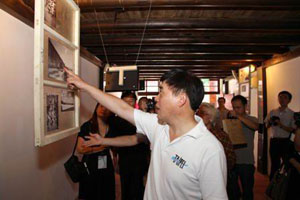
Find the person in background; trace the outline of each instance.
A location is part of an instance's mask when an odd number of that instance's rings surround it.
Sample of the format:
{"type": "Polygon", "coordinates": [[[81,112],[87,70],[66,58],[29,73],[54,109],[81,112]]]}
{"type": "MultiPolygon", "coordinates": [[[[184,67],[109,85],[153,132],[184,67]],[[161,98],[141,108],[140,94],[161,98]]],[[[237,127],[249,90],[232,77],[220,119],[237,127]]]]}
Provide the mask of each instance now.
{"type": "Polygon", "coordinates": [[[148,98],[146,97],[141,97],[138,102],[139,109],[145,112],[147,112],[148,108],[148,98]]]}
{"type": "Polygon", "coordinates": [[[200,106],[198,112],[197,110],[197,115],[198,115],[202,118],[205,125],[210,132],[220,141],[223,146],[225,152],[227,163],[227,169],[228,173],[227,180],[227,190],[228,198],[231,200],[238,199],[238,195],[240,195],[236,192],[238,188],[238,186],[234,180],[231,179],[235,177],[233,177],[232,172],[236,162],[236,157],[231,140],[226,132],[224,132],[218,124],[219,118],[219,111],[212,105],[208,103],[202,103],[200,106]]]}
{"type": "Polygon", "coordinates": [[[115,200],[115,184],[114,169],[110,153],[109,148],[104,146],[92,147],[87,147],[83,145],[85,140],[85,136],[89,136],[90,132],[96,134],[104,138],[109,137],[108,134],[109,127],[108,122],[110,117],[112,113],[107,109],[101,105],[97,104],[93,114],[92,118],[86,122],[82,125],[78,134],[77,152],[84,155],[81,161],[86,163],[90,174],[81,181],[79,183],[79,199],[90,200],[98,200],[102,199],[109,200],[115,200]]]}
{"type": "Polygon", "coordinates": [[[219,97],[218,100],[218,108],[217,108],[220,114],[219,123],[221,127],[222,129],[223,127],[222,120],[227,119],[227,118],[229,111],[225,106],[226,99],[223,97],[219,97]]]}
{"type": "Polygon", "coordinates": [[[270,111],[265,120],[266,127],[270,130],[271,137],[270,142],[270,150],[271,165],[270,180],[272,179],[275,173],[279,168],[284,157],[288,150],[290,133],[293,131],[294,124],[293,115],[294,113],[288,106],[292,99],[292,94],[287,91],[281,91],[278,95],[278,101],[280,105],[278,108],[270,111]]]}
{"type": "Polygon", "coordinates": [[[259,129],[258,119],[254,117],[250,116],[246,113],[247,99],[240,95],[238,95],[233,97],[231,101],[233,109],[233,111],[230,111],[229,115],[236,118],[241,121],[242,125],[242,129],[246,140],[247,146],[239,149],[235,149],[235,153],[237,157],[235,166],[234,171],[236,175],[236,181],[237,183],[239,178],[241,183],[242,189],[242,200],[253,200],[254,174],[255,170],[254,163],[254,137],[255,131],[259,129]]]}
{"type": "MultiPolygon", "coordinates": [[[[160,80],[160,90],[156,100],[156,108],[157,114],[151,114],[135,109],[116,97],[105,93],[95,87],[89,85],[68,69],[64,69],[68,75],[67,81],[70,88],[75,87],[88,92],[91,96],[111,110],[119,116],[127,120],[137,126],[137,132],[147,136],[151,144],[151,160],[144,198],[145,200],[164,199],[187,199],[191,200],[206,199],[224,200],[228,199],[226,191],[226,160],[223,148],[219,141],[207,130],[202,120],[196,121],[194,116],[202,101],[204,96],[204,89],[202,81],[192,74],[182,69],[173,69],[165,73],[160,80]],[[165,122],[161,125],[158,121],[165,122]]],[[[85,141],[87,146],[92,146],[101,144],[98,139],[100,137],[92,134],[89,141],[85,141]]]]}
{"type": "MultiPolygon", "coordinates": [[[[120,175],[121,183],[121,188],[122,200],[139,200],[143,199],[144,191],[143,177],[146,173],[148,168],[147,163],[147,156],[149,151],[149,147],[144,143],[141,143],[136,145],[128,147],[121,147],[116,149],[116,154],[113,155],[118,156],[118,163],[120,175]]],[[[111,128],[109,134],[113,137],[131,135],[136,135],[136,127],[124,119],[120,118],[119,116],[115,116],[111,121],[111,128]]],[[[122,94],[121,99],[134,109],[136,102],[137,98],[135,93],[130,91],[124,91],[122,94]]],[[[143,140],[147,141],[146,136],[142,135],[145,139],[143,140]]]]}

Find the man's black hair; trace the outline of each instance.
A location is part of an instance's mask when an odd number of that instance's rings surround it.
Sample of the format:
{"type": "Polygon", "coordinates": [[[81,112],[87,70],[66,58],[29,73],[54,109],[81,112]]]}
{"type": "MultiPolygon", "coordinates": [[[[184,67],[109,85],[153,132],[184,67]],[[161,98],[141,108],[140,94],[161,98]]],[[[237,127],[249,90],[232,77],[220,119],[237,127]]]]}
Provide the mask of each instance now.
{"type": "Polygon", "coordinates": [[[180,92],[185,92],[187,95],[189,99],[192,110],[196,111],[199,107],[204,97],[204,89],[202,81],[191,73],[185,70],[181,69],[172,69],[164,74],[161,78],[160,81],[165,83],[171,88],[172,92],[176,95],[180,92]]]}
{"type": "Polygon", "coordinates": [[[139,103],[141,100],[145,100],[144,99],[148,101],[149,99],[146,97],[142,97],[139,99],[139,103]]]}
{"type": "Polygon", "coordinates": [[[219,97],[218,100],[218,101],[222,99],[223,99],[225,103],[226,101],[227,100],[223,97],[219,97]]]}
{"type": "Polygon", "coordinates": [[[135,92],[129,90],[127,91],[123,91],[121,96],[121,100],[122,99],[126,97],[131,97],[135,99],[135,102],[137,100],[137,96],[136,96],[135,92]]]}
{"type": "Polygon", "coordinates": [[[240,95],[237,95],[233,97],[231,101],[232,102],[237,101],[235,100],[240,100],[243,105],[245,106],[247,104],[247,100],[244,96],[240,95]]]}
{"type": "Polygon", "coordinates": [[[278,95],[278,97],[283,94],[288,96],[288,97],[291,102],[292,98],[292,94],[290,92],[286,91],[281,91],[278,95]]]}

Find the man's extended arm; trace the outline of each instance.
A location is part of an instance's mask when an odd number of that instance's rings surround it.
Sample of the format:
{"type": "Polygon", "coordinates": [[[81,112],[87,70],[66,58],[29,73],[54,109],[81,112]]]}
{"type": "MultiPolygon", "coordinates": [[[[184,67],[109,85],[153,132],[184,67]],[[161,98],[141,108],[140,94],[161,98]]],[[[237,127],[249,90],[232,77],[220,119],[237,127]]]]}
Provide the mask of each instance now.
{"type": "Polygon", "coordinates": [[[88,136],[84,137],[90,140],[84,142],[84,145],[87,146],[93,146],[102,145],[107,146],[122,147],[133,146],[143,142],[146,143],[148,141],[146,136],[141,134],[130,135],[126,136],[121,136],[113,138],[104,138],[102,137],[98,134],[90,134],[90,136],[88,136]]]}
{"type": "Polygon", "coordinates": [[[134,109],[125,102],[122,100],[112,95],[108,94],[107,94],[93,86],[92,86],[85,82],[78,76],[76,75],[71,71],[65,68],[64,67],[65,73],[66,71],[68,77],[67,80],[68,85],[72,88],[76,87],[81,90],[83,90],[87,92],[97,101],[102,105],[114,113],[115,113],[122,118],[125,119],[134,125],[135,125],[134,118],[134,109]]]}

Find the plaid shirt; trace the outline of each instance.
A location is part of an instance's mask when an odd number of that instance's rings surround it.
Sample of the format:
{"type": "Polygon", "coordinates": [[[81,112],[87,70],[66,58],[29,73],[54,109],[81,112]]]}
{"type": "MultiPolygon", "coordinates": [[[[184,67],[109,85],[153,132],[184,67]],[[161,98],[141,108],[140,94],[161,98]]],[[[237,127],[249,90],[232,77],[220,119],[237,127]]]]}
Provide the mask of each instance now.
{"type": "Polygon", "coordinates": [[[222,130],[218,129],[212,129],[210,130],[221,143],[223,146],[225,152],[227,163],[227,169],[230,170],[233,168],[236,162],[236,156],[233,147],[232,143],[227,133],[222,130]]]}

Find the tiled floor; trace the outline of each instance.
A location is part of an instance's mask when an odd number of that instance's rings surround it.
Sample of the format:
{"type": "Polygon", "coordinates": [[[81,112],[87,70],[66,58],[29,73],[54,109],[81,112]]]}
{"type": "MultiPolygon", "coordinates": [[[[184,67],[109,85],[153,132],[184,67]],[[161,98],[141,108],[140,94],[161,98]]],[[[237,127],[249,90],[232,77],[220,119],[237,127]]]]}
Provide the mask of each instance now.
{"type": "Polygon", "coordinates": [[[266,200],[268,199],[266,195],[265,196],[265,191],[269,183],[269,179],[268,176],[262,174],[258,172],[255,173],[255,177],[254,194],[254,200],[266,200]]]}

